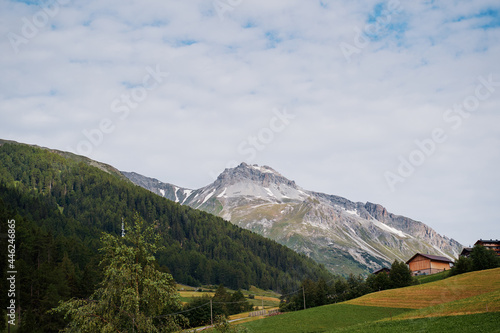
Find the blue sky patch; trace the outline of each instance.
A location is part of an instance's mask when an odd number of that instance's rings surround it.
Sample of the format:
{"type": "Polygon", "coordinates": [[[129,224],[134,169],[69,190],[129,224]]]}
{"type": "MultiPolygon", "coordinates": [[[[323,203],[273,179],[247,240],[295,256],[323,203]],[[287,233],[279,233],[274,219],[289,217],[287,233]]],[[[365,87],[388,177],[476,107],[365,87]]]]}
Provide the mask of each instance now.
{"type": "Polygon", "coordinates": [[[396,11],[390,12],[385,2],[382,2],[375,5],[372,10],[367,19],[364,34],[374,41],[379,41],[386,38],[391,37],[398,39],[398,40],[403,38],[405,33],[408,29],[408,25],[401,13],[396,11]]]}
{"type": "Polygon", "coordinates": [[[376,23],[378,18],[382,17],[384,15],[383,11],[385,8],[386,7],[384,3],[379,3],[374,6],[373,10],[368,19],[368,23],[376,23]]]}
{"type": "Polygon", "coordinates": [[[185,46],[189,46],[194,44],[198,42],[196,40],[188,39],[182,39],[180,40],[176,40],[175,42],[175,46],[180,47],[185,46]]]}
{"type": "Polygon", "coordinates": [[[250,21],[247,22],[247,23],[242,26],[242,27],[246,29],[253,28],[257,26],[254,22],[250,21]]]}
{"type": "Polygon", "coordinates": [[[163,27],[168,25],[169,23],[168,21],[164,20],[155,20],[146,24],[145,26],[158,27],[163,27]]]}
{"type": "Polygon", "coordinates": [[[43,4],[46,1],[36,0],[10,0],[13,2],[23,3],[29,5],[35,5],[39,6],[43,4]]]}
{"type": "Polygon", "coordinates": [[[483,29],[495,28],[500,27],[500,12],[498,9],[492,10],[494,9],[489,9],[487,10],[482,12],[477,16],[480,17],[485,17],[489,18],[489,22],[484,24],[480,26],[479,27],[483,29]]]}
{"type": "Polygon", "coordinates": [[[282,42],[282,40],[279,36],[278,32],[276,31],[270,31],[266,32],[265,36],[268,41],[268,44],[270,48],[275,48],[277,44],[278,44],[282,42]]]}
{"type": "Polygon", "coordinates": [[[500,27],[500,10],[496,9],[486,9],[476,14],[468,15],[463,15],[456,18],[451,22],[460,22],[471,19],[484,19],[484,23],[475,27],[476,28],[487,29],[500,27]]]}

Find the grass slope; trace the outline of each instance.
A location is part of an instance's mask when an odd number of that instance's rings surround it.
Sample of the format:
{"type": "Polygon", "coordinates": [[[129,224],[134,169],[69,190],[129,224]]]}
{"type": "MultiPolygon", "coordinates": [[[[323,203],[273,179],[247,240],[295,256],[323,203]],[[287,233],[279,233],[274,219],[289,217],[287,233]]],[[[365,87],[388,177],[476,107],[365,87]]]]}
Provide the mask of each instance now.
{"type": "Polygon", "coordinates": [[[488,270],[468,273],[452,277],[447,279],[425,284],[398,289],[387,290],[370,294],[364,296],[347,302],[349,304],[386,307],[394,307],[418,309],[459,300],[487,293],[496,291],[500,289],[500,268],[488,270]]]}
{"type": "Polygon", "coordinates": [[[379,292],[363,296],[357,299],[338,304],[325,306],[282,315],[255,322],[243,324],[250,332],[432,332],[500,332],[500,268],[495,269],[473,272],[421,285],[379,292]]]}
{"type": "Polygon", "coordinates": [[[493,292],[475,296],[451,302],[420,309],[395,317],[395,319],[410,319],[430,317],[449,316],[483,313],[488,312],[500,312],[500,290],[498,290],[493,292]]]}
{"type": "Polygon", "coordinates": [[[370,322],[397,315],[410,310],[398,308],[386,308],[362,306],[347,304],[334,304],[296,312],[284,314],[249,323],[241,324],[250,332],[257,332],[261,333],[272,332],[325,332],[325,330],[342,328],[366,322],[370,322]]]}
{"type": "Polygon", "coordinates": [[[426,275],[416,276],[417,281],[421,284],[424,284],[441,280],[448,278],[450,275],[450,270],[448,270],[442,272],[430,275],[426,275]]]}
{"type": "Polygon", "coordinates": [[[336,333],[399,333],[403,332],[422,333],[476,333],[480,332],[489,333],[496,333],[500,332],[500,312],[487,313],[471,315],[429,318],[425,318],[409,320],[387,321],[383,322],[371,323],[353,326],[342,329],[329,330],[323,332],[336,333]]]}

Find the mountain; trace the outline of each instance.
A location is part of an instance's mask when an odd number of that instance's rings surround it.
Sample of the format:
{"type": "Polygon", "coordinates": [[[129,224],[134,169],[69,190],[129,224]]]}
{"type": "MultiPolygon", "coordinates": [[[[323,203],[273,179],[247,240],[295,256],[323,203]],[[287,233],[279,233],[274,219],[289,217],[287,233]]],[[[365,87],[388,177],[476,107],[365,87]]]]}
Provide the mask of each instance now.
{"type": "MultiPolygon", "coordinates": [[[[177,282],[192,285],[208,284],[215,285],[222,284],[233,289],[248,288],[253,285],[266,290],[295,290],[303,279],[331,279],[332,275],[322,266],[284,246],[208,213],[175,203],[133,184],[113,167],[68,153],[0,140],[0,231],[6,236],[7,221],[15,220],[15,235],[16,253],[14,265],[17,271],[16,309],[22,318],[20,332],[55,332],[64,327],[65,318],[47,312],[61,301],[73,298],[88,298],[102,279],[102,268],[99,264],[102,231],[119,236],[123,217],[125,221],[125,230],[136,214],[147,223],[153,225],[159,236],[163,248],[155,255],[159,270],[171,273],[177,282]]],[[[0,294],[8,295],[7,269],[0,272],[0,294]]],[[[7,267],[8,251],[0,251],[0,267],[7,267]]],[[[0,237],[1,247],[7,249],[7,238],[0,237]]],[[[6,310],[8,298],[2,296],[0,303],[6,310]]],[[[0,332],[4,322],[0,321],[0,332]]]]}
{"type": "Polygon", "coordinates": [[[251,230],[276,241],[310,257],[323,264],[332,272],[344,275],[351,273],[366,273],[391,264],[396,259],[404,262],[417,252],[446,256],[452,258],[458,256],[462,247],[458,242],[441,235],[425,224],[406,217],[390,213],[383,206],[372,203],[353,202],[343,197],[305,190],[270,167],[253,165],[242,163],[237,167],[225,170],[212,184],[196,190],[187,189],[133,173],[122,172],[132,182],[173,201],[215,214],[243,228],[251,230]]]}

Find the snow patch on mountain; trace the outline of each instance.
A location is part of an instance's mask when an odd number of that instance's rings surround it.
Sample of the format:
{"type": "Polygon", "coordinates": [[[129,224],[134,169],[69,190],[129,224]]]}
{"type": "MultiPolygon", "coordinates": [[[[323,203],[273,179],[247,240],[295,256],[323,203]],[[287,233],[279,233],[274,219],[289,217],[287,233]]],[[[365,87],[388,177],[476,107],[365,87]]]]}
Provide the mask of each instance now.
{"type": "Polygon", "coordinates": [[[179,189],[178,187],[174,186],[174,192],[175,200],[173,201],[178,202],[180,201],[178,197],[177,192],[179,189]]]}
{"type": "Polygon", "coordinates": [[[385,256],[376,249],[366,242],[356,235],[356,234],[352,228],[348,228],[353,232],[354,236],[348,233],[345,234],[349,237],[362,249],[367,252],[377,257],[383,257],[385,256]]]}
{"type": "Polygon", "coordinates": [[[272,191],[268,188],[264,188],[264,190],[270,195],[268,196],[275,197],[276,197],[272,191]]]}
{"type": "Polygon", "coordinates": [[[218,198],[226,196],[225,195],[227,190],[226,186],[223,191],[223,192],[216,196],[218,197],[218,198]]]}
{"type": "Polygon", "coordinates": [[[441,255],[451,259],[455,259],[453,258],[447,254],[443,252],[440,248],[435,245],[433,245],[433,248],[441,254],[441,255]]]}
{"type": "Polygon", "coordinates": [[[409,235],[395,228],[389,226],[377,220],[372,220],[371,222],[376,226],[383,230],[387,231],[400,237],[405,238],[409,237],[409,235]]]}
{"type": "Polygon", "coordinates": [[[206,196],[201,204],[201,205],[208,201],[213,195],[214,194],[216,190],[215,189],[213,190],[206,196]]]}
{"type": "Polygon", "coordinates": [[[183,192],[185,196],[185,197],[181,204],[184,204],[190,196],[193,191],[193,190],[184,189],[183,192]]]}
{"type": "Polygon", "coordinates": [[[359,216],[359,215],[356,209],[352,210],[348,210],[344,208],[343,208],[346,213],[353,215],[359,216]]]}
{"type": "Polygon", "coordinates": [[[254,169],[263,173],[277,173],[274,170],[266,166],[251,165],[250,167],[254,169]]]}

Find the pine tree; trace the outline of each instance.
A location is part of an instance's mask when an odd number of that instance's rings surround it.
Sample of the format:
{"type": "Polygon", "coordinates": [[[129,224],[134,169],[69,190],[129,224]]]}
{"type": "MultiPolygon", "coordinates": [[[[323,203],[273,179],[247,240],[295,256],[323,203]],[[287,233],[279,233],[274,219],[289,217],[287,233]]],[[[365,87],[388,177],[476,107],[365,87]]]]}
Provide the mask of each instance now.
{"type": "Polygon", "coordinates": [[[460,256],[459,258],[455,260],[453,267],[451,269],[451,275],[456,275],[465,273],[470,272],[472,271],[472,267],[473,263],[471,258],[460,256]]]}
{"type": "Polygon", "coordinates": [[[377,274],[372,274],[367,278],[366,282],[369,287],[374,291],[379,291],[389,289],[391,288],[391,281],[389,277],[389,274],[385,272],[381,272],[377,274]]]}
{"type": "Polygon", "coordinates": [[[231,295],[223,285],[221,283],[215,292],[213,299],[213,313],[216,315],[229,315],[228,303],[231,301],[231,295]]]}
{"type": "Polygon", "coordinates": [[[389,274],[389,278],[391,282],[392,288],[399,288],[409,286],[415,283],[410,270],[408,266],[404,262],[400,262],[397,260],[395,260],[391,267],[390,273],[389,274]]]}
{"type": "Polygon", "coordinates": [[[143,220],[136,214],[135,223],[124,238],[104,233],[101,240],[104,247],[100,249],[104,257],[100,264],[104,267],[104,278],[98,289],[94,292],[90,299],[73,299],[60,304],[53,312],[63,312],[71,321],[64,331],[69,332],[161,332],[178,330],[179,319],[161,315],[181,309],[181,305],[175,289],[175,283],[171,275],[158,271],[154,266],[155,261],[154,254],[161,248],[157,245],[159,238],[151,226],[146,227],[143,220]]]}
{"type": "Polygon", "coordinates": [[[230,299],[229,310],[230,315],[234,314],[238,314],[243,312],[252,310],[253,306],[247,301],[241,290],[238,290],[232,294],[230,299]]]}
{"type": "Polygon", "coordinates": [[[500,266],[500,259],[493,250],[487,248],[479,244],[476,244],[473,249],[470,256],[472,260],[472,270],[476,271],[495,268],[500,266]]]}

